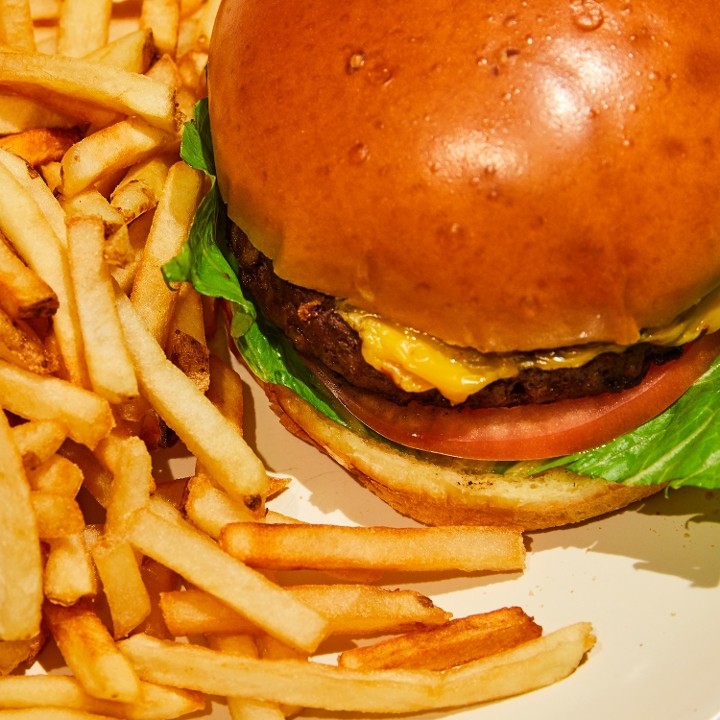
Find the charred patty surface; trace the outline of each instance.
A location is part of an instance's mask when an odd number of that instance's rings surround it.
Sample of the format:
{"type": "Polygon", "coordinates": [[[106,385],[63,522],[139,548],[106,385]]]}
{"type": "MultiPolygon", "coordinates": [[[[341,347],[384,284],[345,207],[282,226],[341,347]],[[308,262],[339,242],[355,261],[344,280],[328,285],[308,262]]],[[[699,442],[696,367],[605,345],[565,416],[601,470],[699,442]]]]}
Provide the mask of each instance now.
{"type": "MultiPolygon", "coordinates": [[[[271,261],[252,246],[242,231],[232,224],[230,235],[230,248],[238,259],[240,280],[244,288],[253,298],[267,319],[283,332],[301,355],[312,357],[356,387],[381,394],[401,404],[417,400],[445,407],[451,404],[439,392],[409,393],[397,387],[390,378],[376,370],[362,358],[360,337],[335,310],[335,298],[288,283],[275,275],[271,261]]],[[[639,383],[652,363],[664,363],[681,355],[679,348],[663,348],[646,344],[639,344],[622,353],[607,353],[600,355],[582,367],[547,371],[536,369],[524,370],[514,378],[495,381],[467,399],[463,405],[474,407],[506,407],[524,404],[545,403],[627,389],[639,383]]]]}

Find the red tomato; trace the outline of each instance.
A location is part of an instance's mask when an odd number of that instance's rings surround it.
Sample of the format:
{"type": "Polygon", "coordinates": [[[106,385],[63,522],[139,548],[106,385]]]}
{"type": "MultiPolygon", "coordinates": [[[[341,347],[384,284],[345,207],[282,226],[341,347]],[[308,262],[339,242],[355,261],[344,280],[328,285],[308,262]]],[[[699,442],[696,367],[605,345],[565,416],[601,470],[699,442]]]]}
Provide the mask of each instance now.
{"type": "Polygon", "coordinates": [[[686,391],[709,367],[720,352],[720,331],[689,344],[679,359],[651,368],[643,382],[629,390],[573,400],[565,400],[549,404],[490,409],[448,409],[428,407],[418,403],[400,407],[384,399],[329,382],[328,386],[342,404],[363,423],[388,439],[409,447],[459,457],[487,460],[520,460],[541,459],[566,455],[598,446],[634,429],[661,413],[686,391]]]}

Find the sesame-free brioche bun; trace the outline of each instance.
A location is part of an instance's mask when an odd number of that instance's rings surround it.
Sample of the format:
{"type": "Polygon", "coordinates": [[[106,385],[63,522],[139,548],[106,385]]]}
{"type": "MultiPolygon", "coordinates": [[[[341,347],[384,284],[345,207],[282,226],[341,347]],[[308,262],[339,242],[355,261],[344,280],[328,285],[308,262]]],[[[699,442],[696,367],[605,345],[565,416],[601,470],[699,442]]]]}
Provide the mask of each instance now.
{"type": "Polygon", "coordinates": [[[635,343],[641,328],[665,325],[709,291],[720,278],[720,51],[711,29],[720,27],[720,4],[711,0],[535,0],[529,3],[423,0],[413,2],[228,0],[220,8],[213,36],[209,67],[209,100],[219,183],[231,217],[272,261],[279,276],[445,340],[485,351],[531,350],[595,342],[635,343]]]}

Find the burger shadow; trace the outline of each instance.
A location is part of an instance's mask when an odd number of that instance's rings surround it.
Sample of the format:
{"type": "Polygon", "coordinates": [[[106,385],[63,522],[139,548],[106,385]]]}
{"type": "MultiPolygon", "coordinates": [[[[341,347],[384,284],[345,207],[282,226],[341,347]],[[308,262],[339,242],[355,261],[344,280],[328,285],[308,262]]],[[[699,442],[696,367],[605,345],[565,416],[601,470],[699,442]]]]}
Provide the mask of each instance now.
{"type": "Polygon", "coordinates": [[[625,557],[635,559],[634,566],[638,571],[664,574],[687,580],[695,588],[714,588],[720,586],[720,554],[717,550],[720,539],[720,493],[697,488],[684,488],[658,494],[616,513],[564,529],[532,532],[528,534],[528,549],[534,552],[559,548],[573,547],[591,552],[625,557]]]}

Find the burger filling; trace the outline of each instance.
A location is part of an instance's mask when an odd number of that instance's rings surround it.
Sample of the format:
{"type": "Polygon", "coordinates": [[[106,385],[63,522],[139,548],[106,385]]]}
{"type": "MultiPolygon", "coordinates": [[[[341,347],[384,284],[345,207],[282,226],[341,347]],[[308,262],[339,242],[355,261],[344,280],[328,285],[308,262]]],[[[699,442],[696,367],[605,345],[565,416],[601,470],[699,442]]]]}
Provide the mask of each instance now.
{"type": "Polygon", "coordinates": [[[644,342],[626,348],[611,346],[593,349],[577,348],[531,354],[485,355],[460,348],[452,348],[427,336],[412,337],[412,348],[405,348],[403,331],[356,310],[339,306],[335,298],[284,281],[274,273],[272,262],[255,248],[240,229],[233,225],[230,234],[230,249],[238,260],[241,283],[263,310],[264,315],[284,333],[301,355],[325,366],[353,386],[382,396],[400,405],[416,401],[440,407],[458,406],[477,408],[490,408],[547,403],[625,390],[640,383],[651,367],[678,358],[682,353],[681,346],[667,346],[644,342]],[[413,353],[417,354],[418,347],[422,347],[421,370],[413,371],[413,353]]]}

